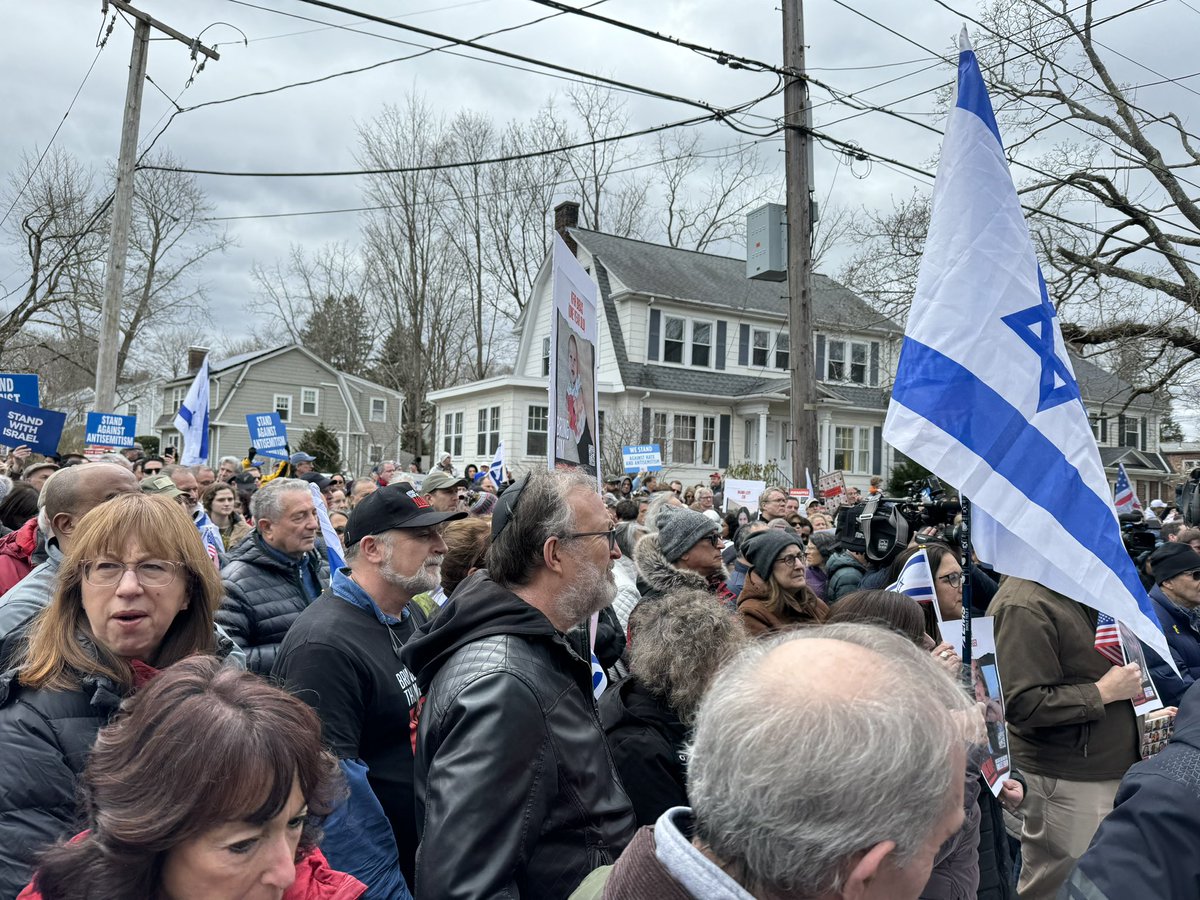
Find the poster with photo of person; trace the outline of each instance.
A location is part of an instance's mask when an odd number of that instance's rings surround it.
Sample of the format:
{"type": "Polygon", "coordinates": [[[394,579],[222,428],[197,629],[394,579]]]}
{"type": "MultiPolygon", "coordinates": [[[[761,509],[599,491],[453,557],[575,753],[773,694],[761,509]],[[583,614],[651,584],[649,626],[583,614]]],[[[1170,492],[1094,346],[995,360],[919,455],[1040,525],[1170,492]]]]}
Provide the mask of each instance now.
{"type": "Polygon", "coordinates": [[[597,287],[560,237],[555,234],[552,268],[553,311],[552,315],[549,396],[549,420],[553,429],[553,451],[547,456],[550,469],[565,467],[578,468],[598,478],[600,453],[599,440],[597,375],[598,367],[597,287]]]}

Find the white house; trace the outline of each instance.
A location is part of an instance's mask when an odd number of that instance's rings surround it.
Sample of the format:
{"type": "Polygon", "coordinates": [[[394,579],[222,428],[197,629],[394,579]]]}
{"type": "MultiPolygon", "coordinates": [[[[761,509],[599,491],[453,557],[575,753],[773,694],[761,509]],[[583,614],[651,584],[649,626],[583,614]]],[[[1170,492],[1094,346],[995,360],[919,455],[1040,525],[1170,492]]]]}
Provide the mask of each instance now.
{"type": "MultiPolygon", "coordinates": [[[[606,472],[619,470],[621,444],[656,443],[662,445],[665,474],[689,482],[706,481],[707,474],[739,460],[778,465],[778,478],[786,483],[793,448],[788,401],[790,387],[786,285],[747,280],[744,260],[673,248],[573,227],[579,206],[566,202],[555,209],[560,233],[597,284],[600,305],[599,354],[600,435],[606,472]]],[[[873,474],[888,475],[893,455],[880,436],[902,330],[834,280],[815,275],[813,305],[820,459],[809,464],[814,471],[843,470],[849,483],[865,487],[873,474]]],[[[530,301],[516,324],[519,341],[513,373],[429,393],[437,409],[437,451],[450,453],[456,466],[488,464],[503,439],[508,467],[515,472],[546,465],[551,310],[549,257],[538,274],[530,301]]]]}

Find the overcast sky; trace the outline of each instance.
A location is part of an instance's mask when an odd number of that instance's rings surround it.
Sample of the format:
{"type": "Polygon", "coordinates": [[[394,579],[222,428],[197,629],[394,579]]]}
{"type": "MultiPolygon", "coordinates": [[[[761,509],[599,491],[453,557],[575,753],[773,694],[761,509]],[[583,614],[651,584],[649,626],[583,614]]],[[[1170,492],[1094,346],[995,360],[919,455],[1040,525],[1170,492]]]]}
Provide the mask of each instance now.
{"type": "MultiPolygon", "coordinates": [[[[458,56],[437,53],[308,86],[179,115],[157,144],[193,167],[232,170],[319,170],[355,168],[356,127],[414,88],[449,115],[463,108],[487,112],[498,122],[531,116],[550,94],[570,86],[556,78],[496,65],[488,55],[460,49],[458,56]]],[[[192,0],[186,4],[142,0],[139,6],[187,35],[200,34],[222,52],[178,99],[182,107],[268,88],[402,56],[434,41],[290,0],[262,0],[263,10],[230,0],[192,0]],[[356,28],[360,34],[295,18],[288,14],[356,28]]],[[[22,155],[44,148],[93,59],[101,16],[95,0],[57,0],[51,3],[8,4],[0,48],[0,82],[6,86],[0,131],[0,166],[7,177],[22,155]]],[[[498,47],[722,106],[763,94],[775,84],[775,76],[730,70],[688,51],[569,14],[487,39],[498,47]]],[[[864,100],[942,122],[931,95],[897,103],[903,97],[953,79],[954,71],[911,44],[829,0],[811,0],[804,5],[810,74],[864,100]]],[[[607,0],[594,11],[691,41],[774,63],[781,61],[781,17],[774,0],[607,0]]],[[[237,245],[204,269],[215,318],[224,325],[255,296],[249,272],[255,262],[271,265],[293,242],[312,248],[329,241],[355,240],[359,222],[354,214],[232,220],[226,224],[237,245]]],[[[1200,29],[1200,3],[1162,0],[1120,20],[1103,33],[1117,74],[1132,83],[1155,80],[1147,71],[1115,55],[1120,52],[1171,77],[1195,71],[1194,37],[1200,29]]],[[[100,169],[116,159],[132,32],[120,19],[54,144],[100,169]]],[[[355,178],[257,179],[198,176],[218,216],[242,216],[360,206],[361,184],[355,178]]],[[[353,7],[463,38],[548,16],[552,11],[529,0],[355,0],[353,7]]],[[[926,168],[938,151],[938,135],[877,113],[837,122],[853,112],[814,88],[814,124],[836,137],[926,168]]],[[[815,181],[818,200],[876,208],[929,184],[878,163],[849,165],[833,151],[816,148],[815,181]]],[[[849,4],[921,44],[947,53],[963,21],[931,0],[849,0],[849,4]]],[[[185,45],[156,39],[150,49],[148,74],[169,96],[178,96],[193,68],[185,45]]],[[[1140,103],[1176,110],[1195,130],[1199,96],[1170,83],[1138,92],[1140,103]]],[[[631,129],[692,116],[693,108],[653,98],[629,96],[631,129]]],[[[160,90],[147,83],[141,120],[143,138],[157,132],[171,106],[160,90]]],[[[23,261],[10,245],[0,256],[1,294],[19,285],[23,261]]],[[[703,132],[708,146],[726,146],[749,138],[713,124],[703,132]]],[[[761,104],[747,124],[765,125],[782,111],[781,96],[761,104]]],[[[1098,2],[1098,15],[1138,5],[1137,0],[1098,2]]],[[[978,9],[967,0],[952,0],[951,6],[974,15],[978,9]]],[[[781,160],[781,141],[764,147],[781,160]]],[[[1200,78],[1182,83],[1200,90],[1200,78]]]]}

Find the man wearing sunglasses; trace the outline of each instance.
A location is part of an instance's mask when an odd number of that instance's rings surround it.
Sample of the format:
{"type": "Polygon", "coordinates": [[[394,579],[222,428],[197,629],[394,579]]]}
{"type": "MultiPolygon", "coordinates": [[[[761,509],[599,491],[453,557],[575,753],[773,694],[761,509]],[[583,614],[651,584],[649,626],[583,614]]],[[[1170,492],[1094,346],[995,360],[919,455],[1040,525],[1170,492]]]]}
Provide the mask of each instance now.
{"type": "Polygon", "coordinates": [[[417,825],[421,832],[415,880],[421,897],[518,897],[533,900],[567,897],[596,865],[611,864],[633,835],[635,819],[595,712],[591,667],[574,649],[566,633],[612,602],[615,592],[611,566],[621,553],[594,478],[567,472],[536,472],[516,480],[496,501],[486,568],[460,583],[429,628],[406,644],[401,656],[425,693],[416,742],[417,825]]]}
{"type": "Polygon", "coordinates": [[[1149,595],[1175,662],[1182,678],[1175,675],[1167,664],[1153,653],[1147,654],[1152,676],[1161,693],[1164,704],[1178,706],[1185,691],[1200,677],[1200,554],[1187,544],[1168,542],[1156,549],[1148,559],[1156,583],[1149,595]]]}

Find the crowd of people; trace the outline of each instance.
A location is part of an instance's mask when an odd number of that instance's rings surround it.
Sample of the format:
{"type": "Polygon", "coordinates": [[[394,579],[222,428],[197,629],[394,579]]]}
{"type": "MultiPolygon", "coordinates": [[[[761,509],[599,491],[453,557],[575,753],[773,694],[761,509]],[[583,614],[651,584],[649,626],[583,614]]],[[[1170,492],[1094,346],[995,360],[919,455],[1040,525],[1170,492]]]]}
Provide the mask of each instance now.
{"type": "Polygon", "coordinates": [[[868,553],[856,495],[839,511],[769,485],[751,510],[726,504],[721,472],[692,487],[647,473],[593,479],[572,471],[496,474],[441,458],[429,473],[385,461],[361,477],[319,472],[306,452],[262,464],[254,453],[194,467],[135,448],[95,460],[10,455],[0,497],[0,900],[123,898],[361,898],[719,898],[1102,898],[1195,896],[1198,872],[1187,851],[1200,737],[1200,532],[1169,520],[1139,563],[1179,672],[1145,648],[1153,682],[1179,716],[1166,750],[1141,762],[1143,724],[1130,701],[1144,688],[1139,664],[1116,664],[1095,649],[1096,611],[1040,585],[963,563],[947,532],[927,530],[886,554],[868,553]],[[944,640],[938,623],[961,618],[967,581],[975,615],[993,616],[1011,758],[1010,776],[995,794],[980,771],[997,711],[964,688],[958,648],[944,640]],[[927,604],[887,589],[916,552],[924,549],[935,589],[927,604]]]}

